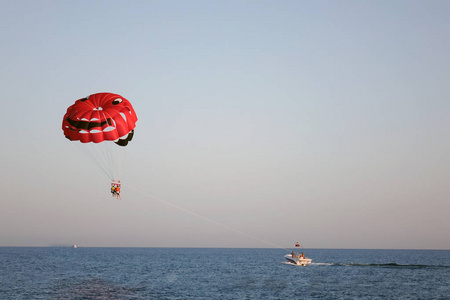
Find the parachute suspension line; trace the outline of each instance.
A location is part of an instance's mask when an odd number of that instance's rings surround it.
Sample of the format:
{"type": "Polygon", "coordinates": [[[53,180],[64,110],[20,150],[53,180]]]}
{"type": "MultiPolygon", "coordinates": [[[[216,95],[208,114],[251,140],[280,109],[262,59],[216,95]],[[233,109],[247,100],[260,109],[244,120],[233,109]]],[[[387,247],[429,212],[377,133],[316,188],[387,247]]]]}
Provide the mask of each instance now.
{"type": "Polygon", "coordinates": [[[114,180],[113,179],[107,169],[101,161],[97,159],[94,153],[94,150],[90,147],[85,147],[87,146],[80,143],[75,143],[80,150],[87,156],[89,157],[91,161],[97,165],[103,172],[106,176],[112,180],[114,180]]]}
{"type": "Polygon", "coordinates": [[[115,179],[117,178],[117,174],[116,169],[117,169],[113,155],[113,154],[114,149],[112,148],[117,146],[114,143],[110,142],[103,142],[104,147],[103,147],[105,158],[107,162],[108,167],[109,166],[112,178],[115,179]]]}
{"type": "Polygon", "coordinates": [[[109,152],[110,152],[109,148],[110,146],[108,142],[101,142],[103,143],[93,144],[89,145],[91,148],[95,156],[94,158],[98,158],[100,161],[103,167],[106,171],[108,173],[108,177],[111,179],[115,178],[114,177],[113,166],[110,156],[109,152]]]}
{"type": "Polygon", "coordinates": [[[105,171],[108,175],[108,176],[111,180],[113,178],[113,174],[110,161],[108,159],[107,153],[107,149],[108,145],[106,143],[102,143],[100,144],[92,144],[90,145],[92,150],[94,154],[94,159],[98,158],[105,171]]]}
{"type": "Polygon", "coordinates": [[[112,142],[92,143],[75,143],[80,150],[94,163],[99,167],[102,171],[111,181],[116,180],[120,180],[122,174],[122,170],[124,151],[123,147],[117,145],[111,141],[112,142]]]}
{"type": "Polygon", "coordinates": [[[115,146],[119,149],[117,149],[117,153],[116,153],[118,165],[118,170],[117,179],[119,179],[119,181],[122,177],[122,169],[124,160],[125,152],[122,146],[115,146]]]}
{"type": "Polygon", "coordinates": [[[260,242],[271,246],[278,249],[282,249],[287,251],[291,251],[291,250],[280,246],[271,242],[262,239],[232,227],[222,223],[216,221],[187,209],[155,196],[149,195],[127,184],[124,185],[129,188],[134,190],[152,199],[156,200],[174,208],[199,218],[203,220],[221,227],[239,234],[255,240],[260,242]]]}
{"type": "MultiPolygon", "coordinates": [[[[112,152],[113,150],[111,147],[112,142],[107,141],[103,141],[103,142],[97,144],[96,150],[98,150],[97,153],[99,153],[99,157],[101,157],[106,168],[107,168],[110,175],[110,178],[114,179],[116,175],[114,171],[115,170],[114,165],[114,161],[112,156],[112,152]]],[[[104,120],[108,118],[107,117],[103,111],[102,111],[104,120]]]]}

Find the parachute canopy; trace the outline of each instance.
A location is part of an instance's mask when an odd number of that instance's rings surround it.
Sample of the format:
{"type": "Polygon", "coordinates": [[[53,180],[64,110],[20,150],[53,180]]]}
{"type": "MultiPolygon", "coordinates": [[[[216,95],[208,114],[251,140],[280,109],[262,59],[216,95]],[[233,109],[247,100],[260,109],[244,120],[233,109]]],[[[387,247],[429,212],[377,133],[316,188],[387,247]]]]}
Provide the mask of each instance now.
{"type": "Polygon", "coordinates": [[[120,95],[111,93],[97,93],[78,100],[68,108],[63,120],[62,127],[65,137],[72,141],[80,141],[83,143],[100,143],[106,141],[112,141],[121,146],[126,146],[133,136],[137,116],[130,102],[120,95]]]}

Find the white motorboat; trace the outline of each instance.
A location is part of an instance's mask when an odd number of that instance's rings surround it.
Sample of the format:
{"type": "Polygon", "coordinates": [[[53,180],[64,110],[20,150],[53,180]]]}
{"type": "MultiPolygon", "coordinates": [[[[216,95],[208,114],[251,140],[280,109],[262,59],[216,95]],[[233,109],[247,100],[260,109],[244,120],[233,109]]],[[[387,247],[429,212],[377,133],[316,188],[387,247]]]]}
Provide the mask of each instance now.
{"type": "Polygon", "coordinates": [[[298,254],[292,253],[293,254],[289,254],[285,255],[285,258],[291,263],[297,265],[305,266],[309,264],[311,264],[312,260],[304,256],[302,252],[302,254],[298,254]]]}

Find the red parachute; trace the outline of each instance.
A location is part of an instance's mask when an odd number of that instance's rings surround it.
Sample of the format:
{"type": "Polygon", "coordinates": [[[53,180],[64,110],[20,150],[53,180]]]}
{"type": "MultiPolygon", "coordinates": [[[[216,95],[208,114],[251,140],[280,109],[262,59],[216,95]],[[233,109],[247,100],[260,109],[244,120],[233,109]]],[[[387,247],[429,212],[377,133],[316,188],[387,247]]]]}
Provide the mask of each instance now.
{"type": "Polygon", "coordinates": [[[122,96],[111,93],[98,93],[78,100],[68,108],[63,120],[62,127],[65,136],[70,140],[85,143],[93,142],[98,143],[105,141],[113,141],[121,146],[125,146],[132,139],[137,118],[136,114],[130,102],[122,96]]]}
{"type": "Polygon", "coordinates": [[[68,108],[66,113],[63,118],[62,127],[65,137],[72,141],[77,141],[76,145],[84,152],[93,159],[93,160],[115,184],[114,187],[119,187],[115,194],[120,196],[120,180],[122,168],[123,152],[125,147],[117,147],[116,144],[120,146],[126,146],[132,140],[137,120],[136,114],[130,102],[120,95],[111,93],[98,93],[78,100],[68,108]]]}

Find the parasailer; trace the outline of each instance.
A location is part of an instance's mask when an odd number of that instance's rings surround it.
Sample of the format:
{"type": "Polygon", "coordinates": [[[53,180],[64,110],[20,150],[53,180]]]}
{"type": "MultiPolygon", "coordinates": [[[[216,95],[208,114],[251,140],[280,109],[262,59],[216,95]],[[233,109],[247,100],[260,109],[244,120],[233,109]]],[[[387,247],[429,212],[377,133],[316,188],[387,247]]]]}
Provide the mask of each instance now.
{"type": "Polygon", "coordinates": [[[120,198],[121,183],[120,180],[118,181],[113,180],[111,184],[111,193],[113,197],[120,198]]]}
{"type": "Polygon", "coordinates": [[[68,108],[63,120],[62,125],[63,132],[66,138],[72,141],[79,141],[84,145],[81,150],[85,150],[95,161],[112,181],[111,188],[112,195],[120,199],[120,181],[115,180],[120,176],[121,166],[121,154],[120,149],[127,145],[132,140],[137,120],[136,114],[130,102],[122,96],[112,93],[97,93],[78,100],[68,108]],[[93,145],[93,149],[88,149],[88,145],[93,145]]]}
{"type": "Polygon", "coordinates": [[[112,196],[114,196],[119,199],[121,199],[120,194],[121,189],[121,185],[120,181],[116,181],[114,180],[111,184],[111,190],[112,196]]]}
{"type": "Polygon", "coordinates": [[[119,185],[117,186],[116,187],[116,195],[117,199],[121,199],[120,192],[120,185],[119,185]]]}
{"type": "Polygon", "coordinates": [[[300,247],[300,245],[298,241],[295,245],[295,247],[300,247]]]}

